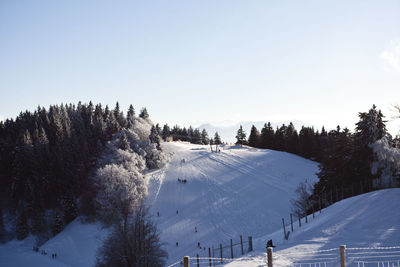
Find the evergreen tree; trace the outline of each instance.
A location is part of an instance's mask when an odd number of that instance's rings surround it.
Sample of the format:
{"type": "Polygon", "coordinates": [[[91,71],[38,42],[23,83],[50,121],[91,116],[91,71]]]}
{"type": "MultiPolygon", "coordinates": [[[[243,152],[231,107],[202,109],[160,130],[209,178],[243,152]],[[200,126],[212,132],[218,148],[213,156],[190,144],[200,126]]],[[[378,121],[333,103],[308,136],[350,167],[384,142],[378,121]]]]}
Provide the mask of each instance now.
{"type": "Polygon", "coordinates": [[[16,236],[18,240],[22,240],[26,238],[28,236],[29,232],[26,215],[24,209],[21,207],[19,211],[19,213],[16,220],[16,226],[15,224],[16,230],[16,236]]]}
{"type": "Polygon", "coordinates": [[[356,123],[355,136],[354,134],[355,149],[353,158],[355,171],[354,175],[359,179],[366,179],[370,181],[375,178],[380,176],[379,172],[373,176],[371,172],[371,167],[374,157],[371,145],[386,135],[387,131],[386,130],[385,122],[383,119],[383,115],[380,110],[376,110],[376,106],[374,105],[368,112],[363,112],[359,113],[360,120],[356,123]]]}
{"type": "Polygon", "coordinates": [[[236,138],[237,140],[236,144],[238,144],[242,145],[246,144],[246,134],[242,127],[242,125],[240,125],[240,127],[237,132],[236,138]]]}
{"type": "Polygon", "coordinates": [[[148,112],[146,108],[142,108],[142,109],[139,115],[140,118],[147,119],[149,118],[149,116],[148,112]]]}
{"type": "Polygon", "coordinates": [[[262,148],[273,149],[274,147],[274,134],[275,134],[274,130],[271,125],[269,121],[268,124],[264,124],[264,126],[261,131],[260,142],[260,147],[262,148]]]}
{"type": "Polygon", "coordinates": [[[206,145],[209,144],[210,140],[209,140],[207,131],[204,129],[203,129],[201,133],[201,140],[202,144],[206,145]]]}
{"type": "Polygon", "coordinates": [[[257,129],[253,124],[252,126],[248,141],[248,145],[252,147],[259,147],[260,141],[260,135],[257,129]]]}
{"type": "Polygon", "coordinates": [[[220,137],[217,131],[214,136],[214,143],[215,145],[219,145],[222,144],[220,137]]]}
{"type": "Polygon", "coordinates": [[[127,114],[127,126],[128,128],[132,128],[134,123],[135,115],[135,111],[132,105],[132,103],[129,107],[127,114]]]}
{"type": "Polygon", "coordinates": [[[161,150],[160,143],[160,138],[157,131],[156,127],[153,125],[151,129],[151,130],[149,138],[150,142],[156,144],[157,149],[160,150],[161,150]]]}
{"type": "Polygon", "coordinates": [[[166,140],[166,138],[170,136],[171,135],[171,131],[169,126],[167,125],[169,124],[165,124],[163,127],[162,133],[161,134],[163,139],[166,140]]]}

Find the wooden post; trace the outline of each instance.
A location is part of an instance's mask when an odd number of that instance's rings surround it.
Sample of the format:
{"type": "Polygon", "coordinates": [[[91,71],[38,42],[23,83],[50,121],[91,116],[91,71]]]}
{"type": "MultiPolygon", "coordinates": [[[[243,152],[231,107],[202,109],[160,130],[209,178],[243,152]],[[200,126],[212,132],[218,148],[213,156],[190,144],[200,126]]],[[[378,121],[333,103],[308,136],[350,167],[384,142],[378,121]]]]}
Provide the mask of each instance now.
{"type": "Polygon", "coordinates": [[[189,256],[185,256],[184,259],[184,267],[190,267],[189,258],[189,256]]]}
{"type": "Polygon", "coordinates": [[[300,213],[298,213],[299,225],[300,228],[301,226],[301,218],[300,213]]]}
{"type": "Polygon", "coordinates": [[[307,214],[306,212],[305,218],[305,222],[308,223],[307,214]]]}
{"type": "Polygon", "coordinates": [[[201,266],[199,264],[199,254],[196,255],[197,259],[197,267],[201,266]]]}
{"type": "MultiPolygon", "coordinates": [[[[208,250],[208,257],[210,260],[209,259],[210,263],[210,267],[211,267],[211,252],[209,247],[208,250]]],[[[213,252],[213,257],[212,262],[214,265],[214,245],[212,248],[213,252]]]]}
{"type": "Polygon", "coordinates": [[[313,220],[315,218],[314,209],[314,203],[312,207],[312,213],[313,211],[312,216],[313,214],[313,220]]]}
{"type": "Polygon", "coordinates": [[[322,208],[321,205],[321,199],[319,196],[319,212],[321,213],[322,208]]]}
{"type": "Polygon", "coordinates": [[[248,238],[249,246],[248,250],[249,252],[253,251],[252,236],[249,236],[248,238]]]}
{"type": "Polygon", "coordinates": [[[292,214],[290,214],[291,228],[292,233],[293,231],[293,225],[292,214]]]}
{"type": "Polygon", "coordinates": [[[285,225],[284,218],[282,218],[282,222],[283,226],[284,236],[285,240],[287,240],[286,230],[285,225]]]}
{"type": "Polygon", "coordinates": [[[340,257],[341,267],[346,267],[346,257],[345,255],[346,245],[341,245],[340,248],[340,257]]]}
{"type": "Polygon", "coordinates": [[[273,249],[272,247],[268,247],[267,249],[267,253],[268,267],[273,267],[273,249]]]}
{"type": "Polygon", "coordinates": [[[243,243],[242,235],[240,235],[241,251],[242,256],[244,254],[243,243]]]}
{"type": "Polygon", "coordinates": [[[222,245],[220,242],[220,258],[221,264],[223,261],[223,254],[222,249],[222,245]]]}
{"type": "Polygon", "coordinates": [[[232,260],[233,258],[233,243],[231,238],[230,241],[230,245],[231,255],[232,260]]]}

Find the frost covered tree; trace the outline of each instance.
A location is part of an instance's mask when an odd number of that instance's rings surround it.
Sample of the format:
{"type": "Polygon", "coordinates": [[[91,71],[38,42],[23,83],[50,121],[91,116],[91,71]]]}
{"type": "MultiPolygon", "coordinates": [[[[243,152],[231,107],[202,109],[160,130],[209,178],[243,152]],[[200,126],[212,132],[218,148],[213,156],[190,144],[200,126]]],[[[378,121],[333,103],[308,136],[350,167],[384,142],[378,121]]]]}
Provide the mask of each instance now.
{"type": "Polygon", "coordinates": [[[374,181],[374,188],[383,188],[399,186],[400,184],[400,149],[394,146],[389,142],[388,137],[383,137],[371,145],[373,151],[375,156],[375,160],[373,162],[371,166],[371,171],[373,175],[380,174],[374,181]]]}
{"type": "Polygon", "coordinates": [[[355,170],[354,175],[359,179],[366,179],[370,181],[380,175],[379,173],[373,174],[371,172],[371,167],[374,157],[371,145],[377,141],[385,136],[387,132],[386,130],[385,121],[383,120],[383,116],[380,110],[377,110],[374,104],[373,107],[367,112],[360,112],[359,115],[360,120],[356,124],[356,131],[354,137],[354,148],[355,148],[353,157],[354,161],[354,168],[355,170]]]}
{"type": "Polygon", "coordinates": [[[95,200],[97,211],[100,217],[100,219],[107,223],[112,223],[116,221],[126,220],[134,211],[138,204],[145,195],[146,193],[146,188],[143,177],[139,172],[129,171],[121,165],[113,164],[109,164],[97,170],[96,177],[96,184],[97,194],[95,200]]]}
{"type": "Polygon", "coordinates": [[[160,143],[160,138],[156,127],[154,126],[152,126],[149,137],[149,139],[151,143],[156,144],[157,149],[160,150],[161,150],[160,143]]]}
{"type": "Polygon", "coordinates": [[[139,115],[140,118],[147,119],[149,118],[149,116],[148,112],[146,108],[142,108],[142,109],[139,115]]]}

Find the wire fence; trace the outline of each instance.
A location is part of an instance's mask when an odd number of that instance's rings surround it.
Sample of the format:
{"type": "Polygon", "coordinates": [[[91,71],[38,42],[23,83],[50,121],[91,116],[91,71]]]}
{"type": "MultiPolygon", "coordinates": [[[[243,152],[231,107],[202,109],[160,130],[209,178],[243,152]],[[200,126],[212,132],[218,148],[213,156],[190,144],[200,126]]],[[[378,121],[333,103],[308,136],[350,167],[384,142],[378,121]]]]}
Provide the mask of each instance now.
{"type": "Polygon", "coordinates": [[[257,261],[258,266],[272,266],[275,262],[277,266],[310,267],[359,267],[400,267],[400,246],[374,247],[352,247],[340,246],[340,248],[334,248],[321,250],[286,252],[280,252],[272,253],[272,248],[269,249],[267,255],[272,259],[271,263],[268,262],[267,257],[263,258],[242,257],[238,258],[228,257],[199,257],[198,253],[195,257],[187,257],[187,264],[182,260],[168,266],[168,267],[179,266],[194,266],[201,267],[223,266],[232,262],[241,263],[257,261]]]}

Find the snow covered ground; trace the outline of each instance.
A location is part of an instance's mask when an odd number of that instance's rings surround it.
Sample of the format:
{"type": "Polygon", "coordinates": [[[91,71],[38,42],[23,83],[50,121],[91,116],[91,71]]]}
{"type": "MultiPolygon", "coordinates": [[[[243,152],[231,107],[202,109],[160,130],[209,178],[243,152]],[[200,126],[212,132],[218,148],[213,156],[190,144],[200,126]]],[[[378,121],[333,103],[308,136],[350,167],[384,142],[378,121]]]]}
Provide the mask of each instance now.
{"type": "Polygon", "coordinates": [[[164,143],[164,149],[174,154],[167,167],[153,173],[149,181],[149,203],[152,207],[151,210],[161,232],[161,237],[169,254],[168,263],[174,263],[185,255],[193,255],[208,256],[208,247],[215,247],[219,244],[229,244],[231,238],[238,242],[241,234],[246,241],[248,236],[255,238],[276,230],[281,227],[281,218],[290,213],[290,201],[299,183],[305,180],[316,181],[317,163],[289,153],[237,146],[224,146],[220,148],[221,153],[211,153],[209,146],[196,145],[185,143],[164,143]],[[186,185],[177,181],[187,179],[186,185]],[[197,247],[199,242],[202,249],[197,247]]]}
{"type": "MultiPolygon", "coordinates": [[[[296,226],[288,241],[284,240],[281,225],[281,217],[287,218],[290,211],[290,201],[299,183],[305,179],[316,181],[317,163],[305,159],[288,153],[234,146],[221,147],[221,153],[211,153],[209,147],[184,143],[165,143],[163,148],[172,155],[171,161],[164,168],[148,174],[149,195],[148,200],[153,218],[157,222],[161,237],[169,254],[168,265],[178,262],[186,255],[193,257],[197,254],[201,257],[208,256],[207,247],[216,247],[221,243],[228,246],[231,237],[237,243],[241,234],[246,241],[248,236],[252,236],[254,251],[233,262],[224,261],[225,266],[266,266],[265,243],[271,238],[277,246],[274,250],[275,266],[291,266],[297,262],[309,262],[321,257],[310,252],[316,250],[335,249],[324,254],[337,254],[337,248],[342,244],[352,247],[398,246],[400,242],[400,189],[392,189],[377,191],[344,200],[329,207],[301,227],[296,226]],[[181,184],[178,179],[188,181],[181,184]]],[[[76,220],[59,234],[44,244],[40,249],[47,251],[48,255],[32,252],[34,241],[32,237],[22,241],[12,241],[4,245],[0,245],[0,266],[93,266],[97,249],[108,232],[96,224],[84,224],[76,220]],[[57,252],[57,259],[50,258],[53,252],[57,252]]],[[[202,266],[206,266],[207,262],[203,260],[202,266]]],[[[325,255],[324,258],[338,256],[325,255]]],[[[196,266],[194,261],[190,266],[196,266]]]]}
{"type": "Polygon", "coordinates": [[[400,188],[375,191],[347,199],[334,204],[325,209],[307,224],[303,223],[301,228],[295,227],[294,232],[290,234],[289,240],[285,241],[281,230],[255,240],[257,251],[250,255],[232,262],[225,266],[266,266],[266,249],[258,249],[269,239],[276,240],[274,251],[274,266],[294,266],[294,262],[301,263],[305,266],[310,266],[303,263],[320,263],[322,267],[324,262],[328,262],[326,266],[339,266],[339,245],[347,245],[347,266],[358,266],[357,261],[363,261],[365,266],[378,266],[377,261],[382,266],[398,266],[400,258],[400,188]],[[373,248],[391,247],[391,249],[373,249],[373,248]],[[323,250],[331,250],[314,253],[323,250]]]}

